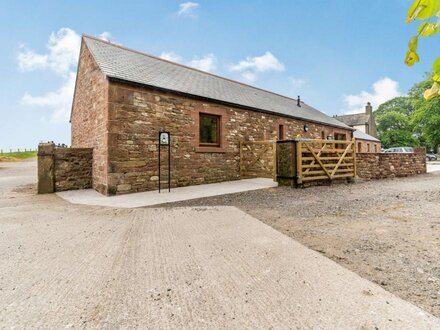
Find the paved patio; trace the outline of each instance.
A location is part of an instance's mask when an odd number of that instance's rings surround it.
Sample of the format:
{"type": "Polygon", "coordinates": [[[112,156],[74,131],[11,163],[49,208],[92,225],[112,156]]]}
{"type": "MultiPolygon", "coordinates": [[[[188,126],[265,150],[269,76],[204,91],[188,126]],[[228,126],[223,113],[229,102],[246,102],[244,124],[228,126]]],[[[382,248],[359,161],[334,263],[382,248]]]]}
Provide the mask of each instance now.
{"type": "Polygon", "coordinates": [[[58,192],[57,195],[69,202],[75,204],[93,205],[114,207],[121,208],[132,208],[149,206],[172,202],[188,200],[193,199],[234,193],[276,187],[278,184],[271,179],[257,178],[255,179],[248,179],[218,183],[176,188],[171,189],[170,193],[166,188],[159,193],[157,191],[153,191],[114,196],[105,196],[92,189],[58,192]]]}

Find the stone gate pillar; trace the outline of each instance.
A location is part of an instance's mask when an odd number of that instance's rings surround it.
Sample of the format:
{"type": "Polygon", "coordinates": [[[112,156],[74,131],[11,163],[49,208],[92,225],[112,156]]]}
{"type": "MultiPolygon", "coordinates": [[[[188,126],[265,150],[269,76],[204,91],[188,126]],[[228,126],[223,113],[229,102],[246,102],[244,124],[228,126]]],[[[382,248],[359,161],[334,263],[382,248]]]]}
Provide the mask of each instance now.
{"type": "Polygon", "coordinates": [[[277,159],[277,166],[276,164],[277,172],[277,181],[280,186],[286,186],[297,187],[297,177],[296,158],[296,154],[297,142],[293,140],[284,140],[282,141],[277,141],[277,149],[276,153],[277,159]]]}
{"type": "Polygon", "coordinates": [[[54,163],[55,159],[54,155],[55,151],[55,145],[52,141],[47,143],[40,143],[38,146],[38,194],[55,193],[55,182],[54,163]]]}

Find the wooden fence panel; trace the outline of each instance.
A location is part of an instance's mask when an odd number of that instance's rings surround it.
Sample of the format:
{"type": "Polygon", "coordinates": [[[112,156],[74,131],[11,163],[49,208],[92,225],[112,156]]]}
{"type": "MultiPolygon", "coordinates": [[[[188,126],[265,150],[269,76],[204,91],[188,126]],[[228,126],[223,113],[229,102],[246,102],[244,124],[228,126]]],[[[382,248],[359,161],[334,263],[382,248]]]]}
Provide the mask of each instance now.
{"type": "Polygon", "coordinates": [[[240,176],[243,178],[255,178],[259,177],[266,178],[272,178],[276,181],[276,141],[242,141],[240,144],[240,176]]]}

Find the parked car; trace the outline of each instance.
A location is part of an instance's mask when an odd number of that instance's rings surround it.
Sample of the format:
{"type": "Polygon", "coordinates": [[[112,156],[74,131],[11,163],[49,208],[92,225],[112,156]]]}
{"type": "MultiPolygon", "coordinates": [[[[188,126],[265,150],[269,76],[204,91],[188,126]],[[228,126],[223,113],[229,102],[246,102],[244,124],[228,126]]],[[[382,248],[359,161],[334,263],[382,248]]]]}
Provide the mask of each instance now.
{"type": "Polygon", "coordinates": [[[427,153],[426,155],[426,159],[429,161],[436,161],[437,159],[437,155],[433,153],[427,153]]]}
{"type": "Polygon", "coordinates": [[[385,150],[384,153],[414,153],[414,149],[411,147],[393,147],[395,148],[390,148],[385,150]]]}

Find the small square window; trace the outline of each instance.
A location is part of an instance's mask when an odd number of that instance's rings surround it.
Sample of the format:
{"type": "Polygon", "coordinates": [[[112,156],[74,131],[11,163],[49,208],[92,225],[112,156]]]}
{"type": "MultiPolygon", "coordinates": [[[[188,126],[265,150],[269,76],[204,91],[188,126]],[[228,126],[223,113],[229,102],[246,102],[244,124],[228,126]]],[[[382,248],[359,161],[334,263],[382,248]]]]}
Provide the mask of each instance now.
{"type": "Polygon", "coordinates": [[[220,147],[220,120],[221,116],[214,115],[202,113],[200,113],[199,122],[200,146],[209,146],[220,147]]]}

